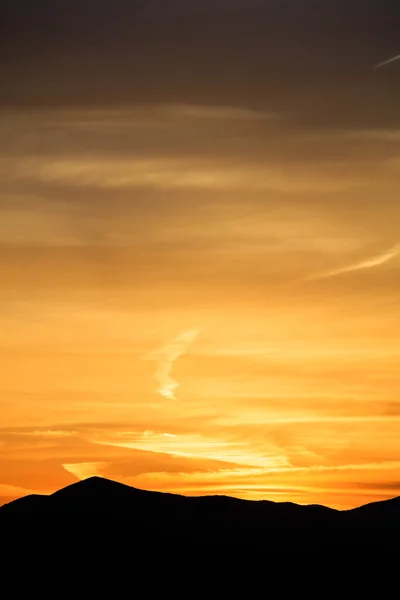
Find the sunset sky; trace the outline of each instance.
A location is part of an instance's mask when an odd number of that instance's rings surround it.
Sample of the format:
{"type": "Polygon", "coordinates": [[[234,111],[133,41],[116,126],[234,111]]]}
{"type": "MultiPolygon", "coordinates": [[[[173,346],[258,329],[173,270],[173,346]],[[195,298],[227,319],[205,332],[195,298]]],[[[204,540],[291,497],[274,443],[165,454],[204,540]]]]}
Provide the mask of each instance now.
{"type": "Polygon", "coordinates": [[[400,53],[400,5],[390,0],[68,0],[6,0],[0,14],[0,321],[0,504],[30,493],[47,493],[96,474],[141,488],[193,495],[218,494],[347,508],[400,494],[400,60],[373,68],[400,53]]]}

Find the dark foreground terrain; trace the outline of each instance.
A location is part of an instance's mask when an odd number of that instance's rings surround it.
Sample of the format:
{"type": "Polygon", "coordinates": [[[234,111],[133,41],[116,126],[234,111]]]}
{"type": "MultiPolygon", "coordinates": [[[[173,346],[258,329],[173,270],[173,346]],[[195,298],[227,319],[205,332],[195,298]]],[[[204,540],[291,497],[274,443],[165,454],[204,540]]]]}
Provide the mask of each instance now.
{"type": "Polygon", "coordinates": [[[230,544],[253,547],[258,544],[275,550],[294,551],[332,546],[347,548],[353,545],[376,548],[378,544],[396,544],[400,527],[400,498],[370,504],[348,511],[339,511],[316,505],[302,506],[290,503],[278,503],[267,501],[248,501],[222,496],[186,497],[172,494],[144,491],[98,477],[94,477],[67,487],[49,496],[34,495],[19,499],[0,508],[0,535],[2,539],[11,539],[19,545],[45,538],[49,544],[84,539],[88,548],[100,539],[117,542],[133,540],[136,546],[149,541],[156,543],[205,544],[213,546],[230,544]]]}

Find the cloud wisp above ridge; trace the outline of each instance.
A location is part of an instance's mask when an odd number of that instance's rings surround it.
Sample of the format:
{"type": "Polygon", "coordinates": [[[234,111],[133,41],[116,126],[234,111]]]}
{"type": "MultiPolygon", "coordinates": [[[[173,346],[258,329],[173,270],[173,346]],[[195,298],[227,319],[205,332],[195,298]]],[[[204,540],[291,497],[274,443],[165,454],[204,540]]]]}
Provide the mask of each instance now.
{"type": "Polygon", "coordinates": [[[154,377],[158,383],[158,393],[166,399],[176,400],[175,390],[179,387],[179,383],[171,377],[171,373],[173,366],[177,359],[186,353],[189,347],[194,341],[200,333],[200,329],[194,329],[190,330],[186,330],[181,333],[170,343],[158,350],[144,357],[149,360],[156,360],[158,364],[156,372],[154,377]]]}

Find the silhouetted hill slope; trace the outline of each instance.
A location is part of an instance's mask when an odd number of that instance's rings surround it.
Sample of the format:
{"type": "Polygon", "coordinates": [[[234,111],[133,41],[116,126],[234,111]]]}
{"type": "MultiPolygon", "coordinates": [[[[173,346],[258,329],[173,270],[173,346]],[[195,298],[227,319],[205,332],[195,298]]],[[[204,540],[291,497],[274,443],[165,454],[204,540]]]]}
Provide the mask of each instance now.
{"type": "Polygon", "coordinates": [[[302,506],[291,503],[279,503],[268,501],[251,501],[222,496],[187,497],[173,494],[140,490],[132,487],[97,477],[93,477],[62,489],[49,496],[34,495],[19,499],[0,508],[0,534],[12,534],[22,541],[30,536],[45,532],[50,535],[54,532],[65,537],[96,531],[104,536],[121,539],[128,535],[134,535],[135,539],[170,540],[210,544],[267,542],[291,550],[308,545],[314,547],[334,543],[372,542],[378,536],[389,536],[400,526],[400,498],[369,504],[353,510],[339,511],[316,505],[302,506]]]}
{"type": "Polygon", "coordinates": [[[400,496],[392,499],[370,503],[354,509],[347,511],[347,513],[352,519],[356,519],[361,522],[366,521],[380,525],[384,523],[392,526],[396,525],[399,520],[400,522],[400,496]]]}
{"type": "Polygon", "coordinates": [[[302,506],[291,503],[278,503],[270,501],[249,501],[226,496],[213,496],[191,497],[167,493],[142,490],[99,477],[93,477],[66,487],[48,496],[34,495],[18,499],[0,508],[0,523],[6,518],[34,514],[58,514],[62,515],[75,514],[83,514],[87,517],[93,514],[106,514],[125,519],[136,519],[139,510],[143,516],[143,511],[170,512],[178,512],[181,519],[186,514],[209,516],[217,514],[219,518],[235,516],[250,518],[258,518],[267,517],[280,520],[298,521],[327,519],[339,511],[316,505],[310,506],[302,506]]]}

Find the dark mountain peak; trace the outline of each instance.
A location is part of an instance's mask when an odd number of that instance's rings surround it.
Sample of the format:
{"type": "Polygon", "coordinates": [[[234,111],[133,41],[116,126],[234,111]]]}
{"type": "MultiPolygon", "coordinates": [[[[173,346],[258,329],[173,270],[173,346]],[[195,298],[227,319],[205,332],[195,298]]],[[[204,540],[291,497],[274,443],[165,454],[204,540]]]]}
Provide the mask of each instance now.
{"type": "Polygon", "coordinates": [[[125,492],[142,491],[124,484],[105,478],[95,476],[79,481],[57,491],[51,496],[70,494],[116,494],[125,492]]]}

